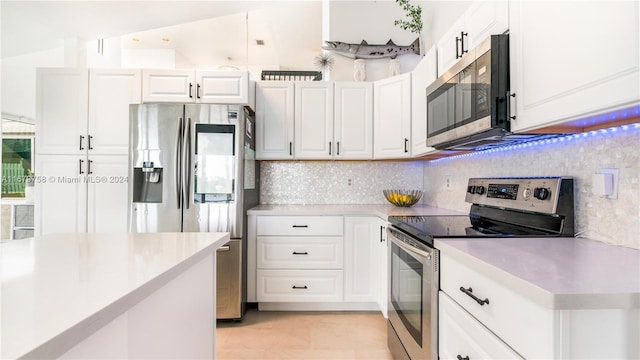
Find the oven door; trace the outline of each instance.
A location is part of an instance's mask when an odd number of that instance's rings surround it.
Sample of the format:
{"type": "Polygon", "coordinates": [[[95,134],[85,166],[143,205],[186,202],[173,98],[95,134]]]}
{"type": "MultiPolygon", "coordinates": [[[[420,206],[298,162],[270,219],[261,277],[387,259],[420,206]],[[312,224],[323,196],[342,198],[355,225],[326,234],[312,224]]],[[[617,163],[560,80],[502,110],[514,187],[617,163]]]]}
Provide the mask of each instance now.
{"type": "MultiPolygon", "coordinates": [[[[432,248],[422,244],[409,236],[392,228],[388,228],[389,250],[389,322],[393,331],[389,330],[389,337],[396,336],[407,354],[394,354],[394,359],[401,359],[407,356],[411,359],[438,359],[437,314],[438,310],[437,303],[439,284],[439,275],[438,271],[439,261],[438,250],[432,248]]],[[[390,350],[394,351],[391,345],[395,339],[389,338],[390,350]]]]}

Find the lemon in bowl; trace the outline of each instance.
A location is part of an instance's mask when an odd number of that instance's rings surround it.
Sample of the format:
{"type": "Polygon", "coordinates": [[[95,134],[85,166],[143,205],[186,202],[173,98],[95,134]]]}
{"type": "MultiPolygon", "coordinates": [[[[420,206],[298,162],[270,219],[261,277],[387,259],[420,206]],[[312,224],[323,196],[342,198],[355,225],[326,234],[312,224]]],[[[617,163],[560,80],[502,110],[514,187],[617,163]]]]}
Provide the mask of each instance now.
{"type": "Polygon", "coordinates": [[[403,207],[409,207],[413,205],[418,202],[421,198],[423,194],[423,190],[408,190],[391,189],[382,191],[386,199],[391,203],[396,206],[403,207]]]}

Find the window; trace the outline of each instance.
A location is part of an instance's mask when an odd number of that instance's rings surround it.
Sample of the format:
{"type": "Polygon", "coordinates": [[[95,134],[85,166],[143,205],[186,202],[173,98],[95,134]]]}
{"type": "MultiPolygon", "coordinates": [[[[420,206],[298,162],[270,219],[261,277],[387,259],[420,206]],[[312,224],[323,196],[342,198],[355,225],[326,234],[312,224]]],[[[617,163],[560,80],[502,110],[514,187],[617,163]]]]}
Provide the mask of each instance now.
{"type": "Polygon", "coordinates": [[[31,124],[22,123],[8,120],[3,120],[2,153],[2,187],[1,189],[3,198],[20,198],[25,196],[25,178],[33,173],[34,136],[35,126],[31,124]]]}

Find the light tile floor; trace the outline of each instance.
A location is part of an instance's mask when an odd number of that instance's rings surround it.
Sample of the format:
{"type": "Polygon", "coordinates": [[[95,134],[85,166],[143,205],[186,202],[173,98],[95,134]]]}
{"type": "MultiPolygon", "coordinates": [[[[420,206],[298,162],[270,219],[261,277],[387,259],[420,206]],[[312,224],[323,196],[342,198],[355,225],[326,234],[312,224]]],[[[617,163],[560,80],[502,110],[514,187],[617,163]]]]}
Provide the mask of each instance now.
{"type": "Polygon", "coordinates": [[[216,360],[260,359],[298,360],[309,359],[342,360],[358,359],[381,360],[393,360],[387,347],[386,330],[386,319],[378,312],[260,312],[251,308],[241,322],[218,322],[216,336],[216,360]]]}

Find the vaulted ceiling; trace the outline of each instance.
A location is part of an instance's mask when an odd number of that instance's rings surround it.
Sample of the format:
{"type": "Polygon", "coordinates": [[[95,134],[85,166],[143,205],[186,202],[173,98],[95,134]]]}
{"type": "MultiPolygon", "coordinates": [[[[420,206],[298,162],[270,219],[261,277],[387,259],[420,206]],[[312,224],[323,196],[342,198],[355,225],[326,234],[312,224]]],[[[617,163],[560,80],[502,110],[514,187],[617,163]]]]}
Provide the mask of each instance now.
{"type": "Polygon", "coordinates": [[[121,47],[127,49],[175,49],[176,55],[193,66],[212,64],[279,64],[284,68],[294,68],[306,64],[312,65],[313,58],[321,53],[322,13],[322,2],[318,0],[278,1],[226,1],[220,0],[202,1],[11,1],[1,0],[0,5],[2,59],[44,50],[63,47],[65,39],[94,40],[121,37],[121,47]],[[255,40],[264,40],[264,46],[257,45],[255,40]]]}

